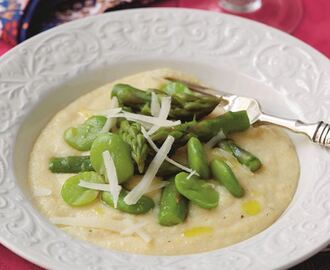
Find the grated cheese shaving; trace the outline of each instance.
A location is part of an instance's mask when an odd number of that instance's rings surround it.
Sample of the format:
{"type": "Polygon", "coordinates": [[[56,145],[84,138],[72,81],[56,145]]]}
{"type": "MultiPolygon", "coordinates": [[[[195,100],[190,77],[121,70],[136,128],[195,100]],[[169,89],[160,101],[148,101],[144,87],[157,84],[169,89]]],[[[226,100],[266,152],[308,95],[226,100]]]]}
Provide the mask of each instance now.
{"type": "Polygon", "coordinates": [[[220,148],[214,148],[211,154],[217,156],[225,160],[229,167],[230,166],[232,170],[236,169],[238,170],[242,173],[248,176],[252,176],[255,174],[249,170],[246,166],[239,163],[233,155],[224,150],[220,148]]]}
{"type": "Polygon", "coordinates": [[[194,169],[187,177],[187,179],[190,179],[195,173],[196,175],[196,171],[194,169]]]}
{"type": "MultiPolygon", "coordinates": [[[[111,115],[107,117],[107,120],[101,131],[101,133],[105,133],[111,131],[112,127],[114,127],[116,123],[116,118],[113,118],[111,115]]],[[[113,97],[111,100],[111,109],[119,108],[118,107],[119,105],[117,97],[113,97]]]]}
{"type": "MultiPolygon", "coordinates": [[[[116,108],[111,108],[106,110],[100,111],[92,111],[93,113],[93,115],[102,115],[108,117],[113,117],[119,113],[122,112],[122,108],[120,107],[116,108]]],[[[111,105],[112,107],[112,102],[111,105]]]]}
{"type": "Polygon", "coordinates": [[[118,118],[122,117],[128,119],[126,120],[137,122],[141,122],[146,128],[150,128],[154,125],[157,125],[161,127],[168,127],[175,126],[181,124],[181,120],[173,121],[165,119],[160,119],[159,117],[149,116],[123,111],[122,112],[122,108],[114,108],[116,109],[111,109],[103,111],[94,111],[93,114],[96,115],[102,115],[112,119],[114,118],[118,118]]]}
{"type": "Polygon", "coordinates": [[[75,226],[91,228],[110,230],[110,231],[119,233],[125,235],[131,235],[136,234],[140,237],[146,242],[149,242],[153,239],[141,228],[146,225],[144,223],[142,227],[142,223],[136,224],[130,220],[120,220],[110,219],[112,220],[105,219],[101,219],[93,217],[51,217],[50,220],[53,224],[59,225],[70,226],[75,226]]]}
{"type": "Polygon", "coordinates": [[[118,179],[114,162],[109,152],[110,151],[104,151],[102,154],[105,169],[106,175],[105,175],[107,179],[110,186],[109,188],[113,199],[114,207],[115,208],[117,208],[118,199],[121,189],[121,187],[118,183],[118,179]]]}
{"type": "Polygon", "coordinates": [[[152,239],[150,235],[149,235],[144,231],[140,229],[139,231],[138,229],[135,233],[140,237],[146,242],[149,243],[152,239]]]}
{"type": "Polygon", "coordinates": [[[151,109],[151,115],[157,117],[159,116],[160,110],[160,106],[157,95],[153,92],[151,94],[151,105],[150,103],[151,109]]]}
{"type": "Polygon", "coordinates": [[[145,174],[142,178],[140,182],[128,193],[124,199],[125,203],[129,205],[136,204],[137,202],[148,189],[161,165],[170,151],[175,139],[171,136],[168,136],[162,146],[156,154],[154,158],[150,164],[145,174]]]}
{"type": "Polygon", "coordinates": [[[148,135],[151,135],[157,131],[160,127],[157,125],[153,125],[148,131],[148,135]]]}
{"type": "MultiPolygon", "coordinates": [[[[159,118],[160,121],[165,120],[167,120],[171,107],[171,97],[162,97],[161,102],[161,106],[158,118],[159,118]]],[[[148,132],[149,136],[150,135],[157,131],[160,127],[159,125],[154,125],[148,132]]]]}
{"type": "MultiPolygon", "coordinates": [[[[86,109],[78,112],[78,114],[82,116],[83,118],[87,119],[92,116],[95,115],[100,115],[108,117],[115,115],[121,112],[122,110],[122,108],[118,107],[117,109],[118,105],[116,107],[112,108],[113,105],[111,103],[111,108],[109,109],[100,111],[96,110],[86,109]]],[[[115,98],[117,99],[116,96],[115,98]]]]}
{"type": "Polygon", "coordinates": [[[117,114],[114,116],[112,117],[123,117],[130,120],[135,121],[143,122],[164,127],[168,127],[175,126],[181,124],[181,121],[179,120],[175,121],[159,119],[158,117],[148,116],[140,114],[130,113],[131,112],[122,111],[122,112],[117,114]]]}
{"type": "Polygon", "coordinates": [[[37,187],[33,189],[33,195],[37,197],[50,196],[52,194],[52,190],[48,188],[38,187],[37,187]]]}
{"type": "MultiPolygon", "coordinates": [[[[168,157],[167,157],[164,159],[173,165],[189,173],[192,173],[193,171],[193,170],[183,165],[168,157]]],[[[151,147],[152,147],[155,152],[158,152],[159,150],[159,149],[149,136],[146,130],[142,127],[141,126],[141,131],[144,136],[148,142],[151,147]]],[[[194,174],[198,176],[200,176],[199,175],[196,171],[194,174]]]]}
{"type": "Polygon", "coordinates": [[[83,151],[85,152],[81,152],[81,156],[90,156],[90,151],[83,151]]]}
{"type": "Polygon", "coordinates": [[[158,184],[152,185],[148,188],[148,189],[146,193],[152,192],[154,191],[162,188],[169,184],[169,182],[164,181],[158,184]]]}
{"type": "Polygon", "coordinates": [[[224,150],[220,148],[216,148],[212,150],[214,151],[213,152],[214,154],[219,156],[227,160],[231,161],[235,161],[235,159],[233,155],[224,150]]]}
{"type": "Polygon", "coordinates": [[[102,220],[97,218],[89,217],[51,217],[50,220],[53,224],[59,225],[74,226],[87,227],[91,228],[106,229],[111,231],[118,232],[120,233],[123,229],[123,228],[126,223],[124,224],[123,221],[117,220],[102,220]]]}
{"type": "Polygon", "coordinates": [[[159,116],[160,119],[162,119],[166,120],[168,117],[171,107],[171,97],[167,96],[168,97],[162,97],[161,102],[161,106],[159,116]]]}
{"type": "Polygon", "coordinates": [[[81,179],[78,185],[85,188],[96,190],[102,191],[106,191],[110,192],[110,184],[105,184],[93,183],[82,180],[81,179]]]}
{"type": "Polygon", "coordinates": [[[126,235],[127,235],[131,234],[135,232],[139,229],[143,228],[146,224],[147,225],[148,222],[144,221],[145,222],[142,222],[135,224],[130,227],[127,228],[122,231],[121,234],[126,235]]]}
{"type": "Polygon", "coordinates": [[[218,134],[217,134],[213,137],[205,144],[205,148],[210,149],[214,147],[219,141],[226,138],[226,136],[221,129],[218,134]]]}

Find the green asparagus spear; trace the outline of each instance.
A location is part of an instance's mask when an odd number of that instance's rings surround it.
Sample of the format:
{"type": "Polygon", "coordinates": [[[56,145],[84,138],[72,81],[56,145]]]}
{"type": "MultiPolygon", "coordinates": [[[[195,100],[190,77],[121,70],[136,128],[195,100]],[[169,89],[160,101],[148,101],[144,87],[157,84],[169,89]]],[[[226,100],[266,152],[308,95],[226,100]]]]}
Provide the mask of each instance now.
{"type": "Polygon", "coordinates": [[[164,142],[168,135],[175,137],[175,142],[172,148],[176,148],[185,145],[191,137],[197,137],[200,141],[205,142],[212,138],[222,130],[225,135],[232,132],[243,131],[250,127],[250,123],[246,111],[240,111],[238,112],[227,112],[224,114],[217,117],[211,119],[207,119],[200,121],[192,121],[184,123],[183,124],[171,127],[164,127],[159,129],[151,135],[152,140],[157,144],[160,145],[164,142]]]}
{"type": "MultiPolygon", "coordinates": [[[[95,171],[91,164],[90,156],[69,156],[67,157],[52,157],[49,161],[49,170],[53,173],[77,173],[87,171],[95,171]]],[[[166,161],[164,161],[157,173],[157,176],[164,177],[168,177],[178,173],[182,170],[177,167],[166,161]]],[[[138,173],[137,171],[134,173],[138,173]]],[[[182,164],[185,165],[187,164],[182,164]]]]}
{"type": "Polygon", "coordinates": [[[129,145],[131,149],[131,155],[133,159],[137,165],[138,171],[143,174],[145,167],[145,162],[147,158],[147,156],[149,152],[149,146],[145,138],[141,132],[141,125],[138,123],[134,122],[130,123],[130,122],[126,120],[122,120],[120,123],[119,132],[119,134],[124,141],[129,144],[129,145]]]}
{"type": "Polygon", "coordinates": [[[161,90],[168,95],[170,95],[172,98],[171,110],[168,117],[175,119],[179,119],[187,121],[194,118],[199,119],[207,115],[213,111],[215,107],[219,104],[220,100],[219,98],[191,91],[185,84],[178,82],[170,82],[165,84],[161,90]]]}
{"type": "Polygon", "coordinates": [[[87,171],[94,171],[94,170],[91,164],[90,157],[88,156],[69,156],[67,157],[54,157],[50,159],[49,164],[49,170],[53,173],[77,173],[87,171]]]}
{"type": "Polygon", "coordinates": [[[176,188],[174,180],[174,176],[169,180],[169,184],[163,189],[160,201],[160,206],[158,218],[159,224],[166,226],[172,226],[183,222],[187,215],[188,209],[188,203],[187,199],[180,194],[176,188]]]}
{"type": "Polygon", "coordinates": [[[225,161],[219,160],[213,160],[211,163],[211,167],[212,173],[215,179],[216,179],[222,184],[223,184],[226,189],[235,197],[239,198],[243,196],[244,196],[244,190],[239,183],[237,179],[231,169],[226,163],[225,161]]]}
{"type": "Polygon", "coordinates": [[[241,148],[235,144],[232,140],[226,139],[227,140],[223,140],[219,143],[219,147],[228,152],[234,155],[234,156],[239,162],[247,167],[253,172],[259,169],[262,165],[260,160],[255,156],[249,152],[241,148]]]}
{"type": "MultiPolygon", "coordinates": [[[[67,157],[52,157],[49,161],[49,170],[53,173],[77,173],[87,171],[95,171],[91,164],[90,156],[69,156],[67,157]]],[[[164,177],[168,177],[178,173],[182,170],[177,167],[166,161],[164,161],[157,173],[157,176],[164,177]]],[[[134,173],[138,173],[137,171],[134,173]]],[[[187,164],[182,164],[185,165],[187,164]]]]}
{"type": "Polygon", "coordinates": [[[123,106],[130,108],[135,112],[138,112],[143,114],[150,115],[151,113],[150,105],[151,101],[151,93],[149,92],[138,89],[126,84],[116,84],[113,88],[111,92],[111,97],[116,96],[120,105],[123,106]]]}
{"type": "Polygon", "coordinates": [[[117,97],[120,105],[131,108],[134,112],[149,115],[151,114],[151,91],[154,91],[157,95],[159,99],[165,95],[169,95],[172,97],[171,108],[169,115],[169,119],[178,119],[187,121],[195,118],[198,119],[207,115],[219,104],[220,100],[219,98],[193,92],[188,89],[188,91],[179,90],[181,86],[177,86],[179,83],[172,82],[167,85],[161,90],[155,90],[143,91],[126,84],[119,84],[115,85],[110,95],[117,97]]]}

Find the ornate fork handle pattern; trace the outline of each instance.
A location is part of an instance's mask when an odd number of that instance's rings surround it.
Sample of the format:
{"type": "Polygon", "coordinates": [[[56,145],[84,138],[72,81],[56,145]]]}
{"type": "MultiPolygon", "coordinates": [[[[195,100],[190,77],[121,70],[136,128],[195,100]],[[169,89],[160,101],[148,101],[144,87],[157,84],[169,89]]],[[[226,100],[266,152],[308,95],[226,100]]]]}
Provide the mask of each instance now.
{"type": "Polygon", "coordinates": [[[318,126],[312,139],[313,141],[314,142],[325,146],[330,147],[330,125],[321,121],[318,126]]]}
{"type": "Polygon", "coordinates": [[[300,133],[306,134],[313,142],[323,146],[330,147],[330,125],[321,121],[317,123],[309,124],[303,122],[298,120],[293,120],[285,119],[262,113],[258,119],[259,121],[266,122],[278,125],[289,129],[295,132],[300,133]]]}

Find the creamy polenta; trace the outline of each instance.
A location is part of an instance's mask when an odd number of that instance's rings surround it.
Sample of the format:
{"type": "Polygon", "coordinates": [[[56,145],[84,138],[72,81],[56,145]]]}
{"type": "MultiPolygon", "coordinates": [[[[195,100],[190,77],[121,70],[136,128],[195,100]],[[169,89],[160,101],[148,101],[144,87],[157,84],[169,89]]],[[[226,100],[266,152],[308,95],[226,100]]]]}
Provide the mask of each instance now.
{"type": "MultiPolygon", "coordinates": [[[[203,209],[193,204],[189,204],[189,213],[184,223],[170,227],[165,227],[157,224],[158,207],[160,196],[160,189],[146,194],[155,200],[156,207],[145,215],[130,215],[109,207],[97,200],[90,205],[82,207],[71,207],[64,202],[61,196],[61,187],[70,174],[53,174],[48,169],[49,159],[54,156],[68,156],[85,154],[70,147],[63,139],[63,133],[67,128],[78,125],[91,116],[91,112],[109,109],[110,103],[110,92],[114,84],[119,82],[129,84],[140,89],[157,88],[163,83],[162,77],[168,76],[195,82],[195,79],[176,71],[165,69],[161,69],[134,75],[104,86],[89,93],[79,98],[55,115],[44,129],[38,138],[31,154],[29,168],[29,184],[32,194],[35,190],[46,189],[52,192],[43,196],[32,196],[35,204],[42,214],[48,218],[59,217],[72,217],[103,220],[107,223],[129,220],[133,223],[145,222],[143,229],[152,240],[147,242],[136,234],[125,235],[102,228],[90,228],[79,226],[58,226],[71,235],[105,248],[142,254],[163,255],[174,255],[194,253],[218,249],[244,240],[260,232],[274,223],[288,206],[294,194],[299,176],[299,165],[294,146],[284,131],[278,127],[267,125],[252,127],[245,132],[235,133],[230,136],[239,145],[257,156],[263,164],[261,169],[253,173],[230,161],[234,172],[245,191],[245,196],[241,198],[234,198],[225,188],[214,181],[210,181],[219,193],[220,197],[218,207],[211,210],[203,209]]],[[[218,153],[214,150],[210,150],[207,154],[211,157],[216,157],[218,153]]],[[[154,181],[159,182],[160,178],[154,181]]]]}

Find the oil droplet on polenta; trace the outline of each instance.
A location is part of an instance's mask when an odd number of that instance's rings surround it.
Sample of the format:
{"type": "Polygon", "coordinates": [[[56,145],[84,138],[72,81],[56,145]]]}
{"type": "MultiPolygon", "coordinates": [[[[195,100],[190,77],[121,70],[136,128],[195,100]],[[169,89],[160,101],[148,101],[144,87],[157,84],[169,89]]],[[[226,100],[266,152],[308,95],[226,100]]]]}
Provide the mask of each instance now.
{"type": "Polygon", "coordinates": [[[205,227],[194,227],[190,229],[184,231],[184,233],[183,233],[185,237],[195,237],[204,234],[208,234],[213,232],[213,228],[204,226],[205,227]]]}
{"type": "Polygon", "coordinates": [[[251,200],[243,203],[241,207],[245,214],[252,216],[255,215],[259,214],[261,211],[261,206],[259,202],[255,200],[251,200]]]}
{"type": "Polygon", "coordinates": [[[104,213],[104,208],[102,206],[98,206],[95,208],[95,212],[99,215],[103,215],[104,213]]]}
{"type": "Polygon", "coordinates": [[[92,116],[94,114],[90,111],[85,109],[82,110],[77,113],[86,120],[92,116]]]}

